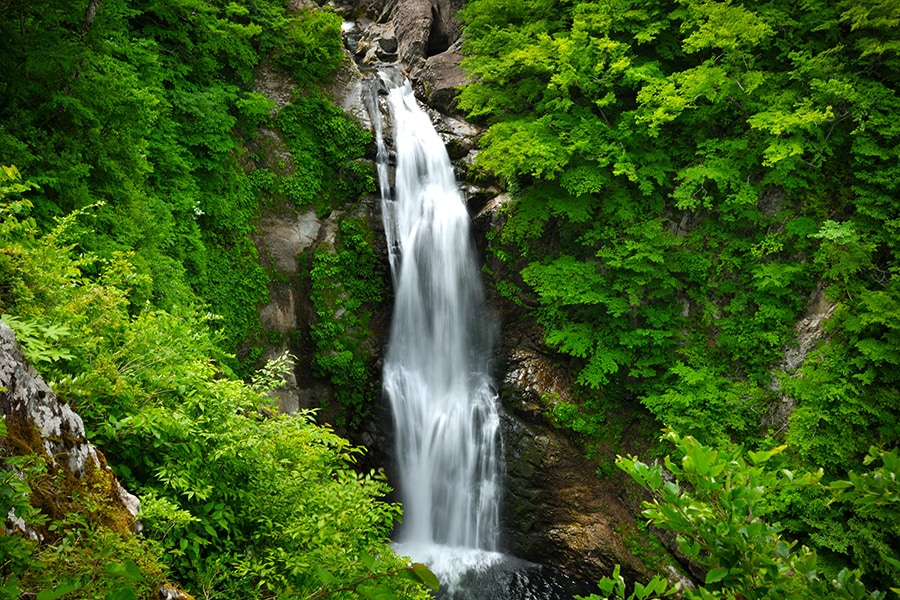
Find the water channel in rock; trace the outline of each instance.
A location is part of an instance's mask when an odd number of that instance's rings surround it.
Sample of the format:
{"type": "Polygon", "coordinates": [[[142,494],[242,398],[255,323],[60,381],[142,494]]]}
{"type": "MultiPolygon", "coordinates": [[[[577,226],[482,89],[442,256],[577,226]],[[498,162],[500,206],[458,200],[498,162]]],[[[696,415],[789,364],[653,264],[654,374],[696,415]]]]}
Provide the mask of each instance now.
{"type": "Polygon", "coordinates": [[[396,535],[396,551],[428,565],[443,582],[440,597],[470,600],[560,600],[591,592],[589,588],[555,570],[499,553],[500,507],[503,462],[498,399],[490,373],[490,359],[495,330],[485,305],[481,277],[471,239],[470,219],[443,142],[416,99],[409,82],[396,70],[383,70],[370,80],[368,102],[376,137],[382,209],[395,293],[392,323],[383,371],[383,389],[391,405],[404,520],[396,535]],[[393,136],[393,156],[387,151],[383,111],[387,113],[393,136]]]}

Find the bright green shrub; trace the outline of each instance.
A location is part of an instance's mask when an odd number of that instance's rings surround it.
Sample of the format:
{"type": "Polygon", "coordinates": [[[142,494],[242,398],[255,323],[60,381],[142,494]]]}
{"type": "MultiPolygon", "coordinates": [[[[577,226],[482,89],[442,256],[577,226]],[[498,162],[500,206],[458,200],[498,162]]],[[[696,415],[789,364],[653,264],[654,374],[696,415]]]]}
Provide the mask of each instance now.
{"type": "MultiPolygon", "coordinates": [[[[108,261],[77,253],[73,246],[59,244],[68,224],[84,215],[63,218],[55,230],[42,236],[27,218],[27,201],[0,202],[0,265],[10,284],[0,289],[0,303],[17,328],[41,318],[46,327],[29,329],[25,350],[40,354],[53,339],[47,331],[66,331],[63,354],[37,365],[59,395],[83,416],[90,437],[102,449],[125,486],[145,500],[144,527],[156,546],[94,526],[91,515],[103,514],[102,498],[76,497],[70,514],[48,521],[47,527],[62,536],[39,550],[26,542],[9,544],[16,586],[31,589],[50,581],[76,594],[112,589],[121,581],[138,586],[161,581],[162,560],[173,578],[194,594],[246,599],[285,594],[323,597],[330,589],[364,589],[397,598],[426,598],[421,586],[435,583],[427,570],[396,557],[387,543],[400,506],[380,500],[389,490],[381,473],[358,474],[353,467],[362,450],[312,422],[311,414],[275,415],[267,392],[278,383],[275,368],[248,384],[229,376],[216,334],[208,326],[213,317],[188,305],[177,312],[129,306],[127,284],[137,276],[125,255],[108,261]],[[121,569],[97,572],[97,558],[121,561],[121,569]],[[92,278],[82,270],[85,264],[97,273],[92,278]]],[[[342,228],[348,248],[367,249],[358,226],[349,221],[342,228]]],[[[2,485],[0,497],[20,507],[22,487],[2,485]]],[[[12,178],[4,190],[27,191],[12,178]]],[[[350,283],[347,287],[357,293],[367,285],[350,283]]]]}
{"type": "MultiPolygon", "coordinates": [[[[610,405],[640,403],[658,419],[719,448],[735,441],[756,448],[768,437],[789,441],[797,468],[822,466],[831,477],[856,469],[871,444],[892,444],[898,436],[896,329],[900,166],[900,129],[897,124],[897,2],[774,2],[638,1],[470,0],[460,14],[464,27],[464,65],[473,79],[460,93],[460,106],[487,126],[475,167],[501,177],[514,197],[490,248],[514,274],[498,286],[505,296],[526,305],[544,328],[546,344],[572,362],[583,390],[576,404],[555,408],[557,422],[597,441],[611,437],[610,405]],[[795,327],[815,303],[821,309],[826,301],[835,306],[820,343],[795,373],[784,357],[797,343],[795,327]],[[797,401],[791,420],[781,413],[783,395],[797,401]]],[[[790,498],[779,504],[794,536],[817,546],[832,563],[865,564],[869,572],[891,573],[883,549],[892,535],[889,525],[864,517],[859,506],[790,498]]]]}
{"type": "Polygon", "coordinates": [[[298,206],[314,206],[319,214],[325,214],[347,202],[374,191],[374,174],[370,164],[358,162],[364,155],[371,141],[371,134],[323,96],[316,93],[298,96],[280,111],[277,121],[294,160],[295,172],[280,181],[280,191],[298,206]]]}
{"type": "MultiPolygon", "coordinates": [[[[655,526],[675,532],[680,550],[705,572],[704,582],[695,589],[683,590],[685,597],[693,599],[740,598],[754,599],[771,598],[817,599],[822,598],[886,598],[886,592],[867,591],[859,570],[843,569],[831,576],[821,570],[815,551],[784,537],[780,524],[768,520],[772,509],[765,497],[781,489],[826,488],[819,483],[823,473],[800,473],[769,467],[766,463],[785,450],[785,446],[757,452],[745,452],[739,447],[717,450],[668,430],[663,438],[672,443],[679,459],[665,458],[665,468],[673,478],[664,477],[662,465],[650,466],[633,457],[619,457],[616,464],[654,497],[645,503],[643,513],[655,526]]],[[[896,477],[896,456],[885,453],[885,470],[831,486],[863,502],[895,502],[897,486],[879,484],[886,473],[892,482],[896,477]]],[[[629,599],[657,598],[675,595],[679,586],[670,586],[661,575],[646,585],[638,583],[629,599]]],[[[625,586],[617,571],[612,578],[602,580],[599,585],[606,597],[625,598],[625,586]]]]}
{"type": "Polygon", "coordinates": [[[296,12],[286,27],[284,44],[274,56],[275,63],[289,73],[296,82],[326,82],[340,65],[343,58],[341,35],[341,18],[337,13],[315,9],[303,9],[296,12]]]}
{"type": "MultiPolygon", "coordinates": [[[[141,307],[148,301],[166,311],[197,302],[198,296],[223,318],[223,344],[230,353],[259,336],[255,307],[265,299],[266,279],[246,241],[260,202],[259,189],[249,184],[245,171],[253,166],[241,159],[243,141],[271,119],[273,103],[255,91],[255,68],[271,54],[307,90],[330,75],[341,61],[340,18],[332,12],[309,9],[290,14],[282,1],[262,0],[246,3],[215,0],[172,2],[103,1],[89,26],[82,22],[83,12],[50,2],[17,7],[16,18],[0,21],[0,85],[5,101],[0,110],[0,155],[30,171],[41,192],[32,195],[36,225],[45,230],[53,226],[52,218],[102,201],[91,221],[72,224],[72,235],[82,249],[106,260],[116,253],[133,253],[130,260],[143,283],[128,287],[133,306],[141,307]],[[230,285],[238,292],[232,296],[222,291],[230,285]]],[[[346,166],[346,178],[327,170],[349,159],[331,157],[347,148],[360,157],[359,144],[348,143],[341,125],[333,124],[341,111],[321,103],[303,115],[305,126],[315,128],[314,164],[296,175],[298,181],[328,180],[325,195],[341,194],[342,199],[372,185],[372,175],[357,163],[346,166]],[[326,147],[326,163],[320,166],[319,146],[326,147]]],[[[315,190],[303,194],[303,202],[319,197],[315,190]]],[[[296,164],[304,165],[300,148],[296,164]]]]}

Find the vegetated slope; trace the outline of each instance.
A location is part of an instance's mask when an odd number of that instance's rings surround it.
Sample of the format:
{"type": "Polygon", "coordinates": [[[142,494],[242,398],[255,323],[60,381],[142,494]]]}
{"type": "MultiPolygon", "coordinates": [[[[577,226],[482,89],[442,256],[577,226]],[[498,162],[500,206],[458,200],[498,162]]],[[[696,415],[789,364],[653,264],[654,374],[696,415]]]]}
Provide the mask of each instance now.
{"type": "MultiPolygon", "coordinates": [[[[738,443],[755,450],[786,441],[790,450],[776,459],[783,466],[824,470],[828,480],[858,469],[870,446],[894,447],[900,437],[900,255],[897,196],[900,174],[897,84],[900,12],[896,2],[734,2],[473,0],[464,8],[466,67],[474,79],[461,93],[460,105],[489,126],[476,165],[503,178],[514,200],[491,248],[521,275],[519,289],[505,287],[511,300],[531,296],[548,345],[577,364],[580,401],[553,407],[557,422],[582,434],[589,445],[615,436],[616,421],[607,419],[623,403],[639,404],[659,421],[715,447],[738,443]],[[785,351],[796,343],[794,329],[814,300],[834,306],[822,339],[800,365],[783,365],[785,351]]],[[[875,583],[899,582],[897,512],[830,502],[824,492],[792,489],[767,495],[776,519],[835,564],[861,565],[875,583]]]]}
{"type": "Polygon", "coordinates": [[[364,153],[366,136],[351,139],[330,122],[344,117],[327,107],[314,90],[341,64],[340,16],[311,8],[289,13],[281,2],[135,2],[122,0],[75,4],[59,2],[22,3],[5,9],[0,20],[3,102],[0,108],[0,154],[4,164],[15,164],[27,179],[41,187],[32,194],[35,220],[42,229],[72,210],[102,202],[90,219],[74,226],[82,248],[108,258],[115,252],[130,252],[138,274],[129,294],[136,307],[147,301],[165,309],[203,299],[218,316],[230,352],[258,332],[255,310],[266,297],[266,275],[259,265],[249,234],[261,200],[281,195],[300,203],[326,206],[352,197],[372,182],[350,161],[364,153]],[[306,146],[293,171],[282,178],[261,167],[266,157],[249,154],[244,148],[262,125],[272,125],[274,103],[255,91],[255,68],[267,60],[291,76],[299,89],[290,110],[307,114],[296,145],[306,146]],[[340,177],[345,164],[352,171],[340,177]]]}
{"type": "Polygon", "coordinates": [[[40,597],[130,597],[156,594],[149,584],[165,575],[195,595],[239,598],[321,595],[351,588],[411,598],[423,596],[420,583],[434,583],[428,573],[397,558],[385,543],[399,507],[379,500],[388,490],[381,474],[359,475],[352,467],[361,450],[313,422],[309,414],[275,416],[266,392],[279,383],[285,362],[273,364],[243,381],[233,375],[250,371],[230,353],[256,333],[257,305],[265,299],[267,281],[249,237],[260,203],[276,197],[326,210],[369,189],[372,175],[351,160],[363,155],[368,138],[315,90],[341,62],[340,17],[311,8],[289,13],[281,2],[143,2],[94,0],[73,4],[54,1],[12,4],[0,10],[0,276],[0,315],[14,330],[27,355],[57,394],[83,416],[89,438],[102,449],[122,483],[143,500],[144,539],[104,525],[102,496],[76,496],[62,521],[28,507],[66,477],[64,473],[48,469],[39,451],[19,457],[27,431],[3,426],[0,496],[4,516],[12,509],[47,533],[40,544],[2,528],[2,591],[14,597],[45,591],[40,597]],[[289,146],[307,151],[294,170],[257,168],[264,158],[247,154],[243,145],[263,125],[285,128],[289,146]],[[272,102],[254,91],[254,69],[265,59],[291,75],[299,89],[274,123],[272,102]]]}

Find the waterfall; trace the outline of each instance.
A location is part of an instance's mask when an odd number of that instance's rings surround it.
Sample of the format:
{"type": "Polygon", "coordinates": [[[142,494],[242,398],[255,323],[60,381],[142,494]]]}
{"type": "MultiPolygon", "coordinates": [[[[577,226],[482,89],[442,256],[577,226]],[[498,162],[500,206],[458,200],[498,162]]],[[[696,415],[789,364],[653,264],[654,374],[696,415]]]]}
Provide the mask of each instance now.
{"type": "Polygon", "coordinates": [[[443,143],[426,113],[419,107],[408,81],[396,71],[384,70],[373,80],[366,99],[375,132],[382,210],[395,292],[395,305],[383,372],[383,387],[392,407],[404,518],[393,545],[399,553],[429,566],[442,581],[438,598],[466,600],[568,600],[599,591],[552,569],[497,552],[502,459],[499,406],[489,369],[495,327],[486,311],[479,270],[470,238],[470,220],[443,143]],[[392,173],[379,96],[385,96],[392,129],[395,167],[392,173]]]}
{"type": "Polygon", "coordinates": [[[395,292],[393,318],[383,372],[383,387],[392,407],[404,518],[396,539],[404,553],[429,563],[437,573],[448,552],[457,560],[468,553],[484,557],[497,548],[499,524],[500,466],[499,418],[496,393],[488,370],[494,329],[485,307],[481,279],[470,237],[470,219],[458,188],[447,152],[428,115],[418,105],[408,81],[383,71],[378,85],[387,92],[396,163],[393,196],[380,112],[374,93],[369,100],[376,137],[384,223],[390,253],[395,292]]]}

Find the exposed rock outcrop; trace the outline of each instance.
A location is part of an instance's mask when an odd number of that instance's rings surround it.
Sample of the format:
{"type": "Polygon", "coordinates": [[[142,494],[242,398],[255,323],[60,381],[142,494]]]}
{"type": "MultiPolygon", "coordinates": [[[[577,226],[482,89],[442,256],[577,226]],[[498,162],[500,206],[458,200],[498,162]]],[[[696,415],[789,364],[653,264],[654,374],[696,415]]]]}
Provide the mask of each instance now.
{"type": "Polygon", "coordinates": [[[444,114],[458,114],[456,97],[457,89],[466,84],[468,79],[461,66],[463,57],[461,52],[462,40],[458,39],[443,52],[429,57],[423,62],[421,67],[414,75],[417,89],[422,96],[428,99],[428,104],[444,114]]]}
{"type": "MultiPolygon", "coordinates": [[[[279,336],[285,342],[268,347],[264,359],[274,358],[289,350],[298,358],[292,375],[283,387],[276,391],[280,410],[290,413],[302,408],[320,407],[332,398],[332,390],[326,381],[313,377],[311,361],[315,351],[309,335],[310,326],[318,320],[310,295],[310,281],[309,276],[314,254],[317,250],[333,251],[339,223],[344,219],[363,219],[373,231],[380,231],[380,217],[375,199],[369,198],[346,210],[334,211],[321,218],[313,210],[284,206],[278,211],[267,214],[259,221],[256,241],[264,266],[277,274],[270,286],[270,301],[260,309],[260,323],[266,331],[279,336]]],[[[386,248],[382,235],[376,235],[376,250],[386,256],[386,248]]],[[[375,327],[388,319],[386,313],[374,316],[375,327]]],[[[381,343],[373,343],[371,351],[376,354],[380,352],[381,343]]],[[[385,305],[380,312],[387,313],[390,307],[385,305]]]]}
{"type": "Polygon", "coordinates": [[[616,564],[620,564],[625,579],[648,579],[649,572],[640,559],[634,556],[623,540],[623,530],[637,530],[636,521],[614,492],[606,487],[595,475],[595,467],[572,442],[551,427],[543,416],[546,406],[540,397],[545,394],[561,398],[568,396],[567,376],[546,357],[533,350],[520,347],[513,350],[510,367],[503,383],[502,396],[505,410],[503,431],[507,462],[506,495],[503,509],[506,543],[514,554],[538,562],[555,566],[595,581],[611,572],[616,564]]]}
{"type": "MultiPolygon", "coordinates": [[[[41,507],[49,517],[65,516],[65,510],[71,502],[71,490],[88,486],[104,490],[109,508],[103,518],[114,527],[140,528],[136,518],[140,506],[139,500],[120,485],[107,465],[103,456],[86,438],[83,420],[68,405],[60,401],[46,383],[25,360],[24,355],[16,342],[14,332],[0,320],[0,412],[6,421],[7,436],[0,439],[0,451],[5,456],[35,454],[45,459],[48,472],[61,474],[62,487],[40,490],[46,496],[31,501],[46,505],[41,507]],[[54,515],[54,509],[63,514],[54,515]]],[[[34,538],[42,538],[43,532],[33,530],[12,515],[7,515],[7,522],[3,527],[15,526],[34,538]]]]}
{"type": "MultiPolygon", "coordinates": [[[[825,324],[838,305],[825,297],[824,284],[819,284],[810,297],[805,316],[794,326],[795,344],[785,349],[779,369],[781,376],[788,377],[794,376],[806,360],[807,356],[825,336],[825,324]]],[[[770,389],[779,393],[778,401],[771,405],[761,424],[763,429],[773,431],[777,437],[787,430],[790,418],[796,406],[795,400],[781,392],[781,381],[777,375],[771,379],[770,389]]]]}
{"type": "Polygon", "coordinates": [[[444,114],[456,114],[456,89],[468,80],[461,68],[461,27],[454,14],[463,6],[462,0],[389,0],[385,1],[347,3],[338,7],[353,25],[347,36],[348,48],[359,64],[367,66],[388,63],[398,63],[407,72],[419,95],[428,105],[444,114]]]}

